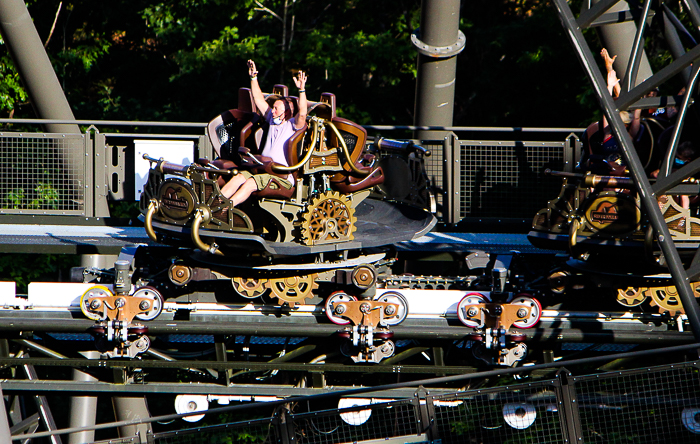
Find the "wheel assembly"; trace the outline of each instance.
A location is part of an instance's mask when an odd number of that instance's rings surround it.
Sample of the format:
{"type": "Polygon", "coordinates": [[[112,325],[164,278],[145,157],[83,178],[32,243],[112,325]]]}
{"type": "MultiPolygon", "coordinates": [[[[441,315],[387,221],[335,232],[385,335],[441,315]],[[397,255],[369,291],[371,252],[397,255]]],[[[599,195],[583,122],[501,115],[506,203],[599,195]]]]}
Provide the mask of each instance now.
{"type": "Polygon", "coordinates": [[[467,327],[476,328],[483,326],[484,322],[482,318],[482,311],[480,304],[486,303],[487,299],[479,293],[469,293],[458,303],[457,313],[460,321],[467,327]]]}
{"type": "Polygon", "coordinates": [[[326,301],[325,306],[325,314],[332,322],[338,325],[345,325],[350,324],[350,320],[342,316],[347,310],[347,306],[346,303],[352,301],[358,301],[355,297],[349,295],[341,291],[339,291],[330,295],[326,301]]]}
{"type": "Polygon", "coordinates": [[[162,311],[164,303],[164,298],[158,291],[151,287],[142,287],[133,294],[133,297],[143,298],[139,303],[139,309],[144,311],[134,316],[139,320],[148,321],[155,319],[162,311]]]}

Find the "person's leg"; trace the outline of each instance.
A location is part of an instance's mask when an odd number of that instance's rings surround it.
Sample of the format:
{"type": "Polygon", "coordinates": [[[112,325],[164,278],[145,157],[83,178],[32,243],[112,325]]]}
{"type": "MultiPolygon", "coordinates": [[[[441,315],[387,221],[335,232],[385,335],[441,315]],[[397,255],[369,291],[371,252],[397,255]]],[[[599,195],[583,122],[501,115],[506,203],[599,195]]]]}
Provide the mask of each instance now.
{"type": "Polygon", "coordinates": [[[234,207],[248,199],[252,193],[258,189],[255,179],[253,177],[246,179],[242,186],[240,186],[230,199],[234,207]]]}
{"type": "Polygon", "coordinates": [[[231,198],[236,192],[246,181],[246,177],[242,174],[237,174],[231,179],[227,182],[221,190],[222,194],[227,198],[231,198]]]}

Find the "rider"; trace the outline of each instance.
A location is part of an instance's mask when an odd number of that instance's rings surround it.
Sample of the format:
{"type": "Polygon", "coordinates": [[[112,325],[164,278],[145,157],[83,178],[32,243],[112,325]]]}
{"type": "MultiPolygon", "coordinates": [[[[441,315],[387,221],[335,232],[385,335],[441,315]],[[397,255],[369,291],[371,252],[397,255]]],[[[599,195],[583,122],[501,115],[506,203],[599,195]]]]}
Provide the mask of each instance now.
{"type": "MultiPolygon", "coordinates": [[[[256,78],[258,73],[254,61],[248,60],[249,75],[251,80],[251,89],[256,106],[269,124],[269,128],[262,155],[275,163],[288,166],[285,151],[286,142],[294,135],[295,131],[304,127],[307,114],[307,101],[305,91],[307,76],[303,71],[299,71],[297,77],[292,78],[299,91],[299,111],[296,116],[292,116],[292,109],[289,101],[282,98],[276,99],[271,108],[267,103],[256,78]]],[[[221,191],[223,195],[230,199],[234,207],[248,199],[253,192],[264,189],[272,179],[289,190],[294,186],[294,177],[290,174],[285,178],[271,175],[267,173],[253,174],[247,171],[242,171],[225,184],[221,191]]]]}

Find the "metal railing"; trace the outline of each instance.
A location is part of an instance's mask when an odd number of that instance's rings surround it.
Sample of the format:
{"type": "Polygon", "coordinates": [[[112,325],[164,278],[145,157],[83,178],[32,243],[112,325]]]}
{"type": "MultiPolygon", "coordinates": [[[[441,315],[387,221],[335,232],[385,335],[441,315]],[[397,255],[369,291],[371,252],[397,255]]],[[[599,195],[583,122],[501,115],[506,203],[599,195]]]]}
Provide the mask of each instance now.
{"type": "MultiPolygon", "coordinates": [[[[110,216],[107,200],[137,200],[134,181],[134,139],[188,140],[194,143],[194,157],[213,157],[212,147],[204,135],[162,134],[100,133],[93,124],[113,126],[159,126],[202,129],[206,124],[180,122],[56,121],[62,123],[91,124],[84,134],[61,134],[22,132],[0,132],[0,151],[3,173],[0,177],[0,214],[9,215],[54,216],[61,215],[101,218],[110,216]]],[[[500,140],[460,140],[455,132],[446,132],[443,140],[419,141],[433,153],[425,159],[430,187],[438,205],[438,215],[443,223],[454,224],[464,219],[501,218],[528,220],[555,195],[559,185],[557,179],[543,175],[545,168],[570,171],[580,153],[580,141],[572,132],[581,129],[551,128],[492,128],[451,127],[439,129],[451,130],[472,136],[481,133],[510,135],[500,140]],[[529,136],[543,135],[547,141],[522,140],[525,133],[529,136]]],[[[404,126],[366,126],[371,130],[393,131],[402,134],[409,130],[439,128],[404,126]]],[[[0,123],[56,123],[35,119],[0,119],[0,123]]]]}
{"type": "MultiPolygon", "coordinates": [[[[318,444],[376,442],[502,443],[563,443],[570,442],[593,443],[696,443],[700,437],[700,361],[577,376],[565,368],[559,368],[553,378],[498,387],[462,391],[449,395],[431,396],[429,390],[419,389],[413,399],[391,400],[379,398],[355,399],[356,406],[294,413],[284,408],[278,408],[270,418],[229,423],[154,434],[152,442],[166,444],[241,443],[301,443],[318,444]]],[[[294,409],[307,407],[298,403],[294,409]]]]}

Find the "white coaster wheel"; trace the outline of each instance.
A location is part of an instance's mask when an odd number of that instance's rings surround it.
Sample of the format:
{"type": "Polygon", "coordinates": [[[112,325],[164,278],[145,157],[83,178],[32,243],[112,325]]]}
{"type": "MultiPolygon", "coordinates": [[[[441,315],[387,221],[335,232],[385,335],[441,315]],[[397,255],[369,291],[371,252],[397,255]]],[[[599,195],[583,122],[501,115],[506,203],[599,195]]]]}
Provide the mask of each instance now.
{"type": "Polygon", "coordinates": [[[353,297],[342,291],[337,291],[330,295],[326,301],[325,306],[325,312],[330,321],[338,325],[348,325],[351,321],[340,316],[345,311],[342,305],[344,302],[357,301],[357,298],[353,297]]]}
{"type": "Polygon", "coordinates": [[[83,314],[89,319],[96,321],[101,321],[106,319],[106,311],[104,310],[101,302],[92,307],[89,304],[89,299],[95,297],[112,297],[113,295],[107,287],[101,285],[97,285],[88,289],[81,297],[80,302],[80,307],[83,314]]]}
{"type": "Polygon", "coordinates": [[[533,425],[536,419],[537,415],[536,409],[533,405],[524,403],[509,403],[504,405],[503,412],[504,419],[510,427],[521,430],[526,429],[533,425]]]}
{"type": "Polygon", "coordinates": [[[480,310],[476,305],[482,304],[487,302],[487,299],[482,295],[478,293],[469,293],[458,303],[457,312],[459,319],[465,326],[473,328],[478,328],[482,326],[481,319],[474,319],[478,312],[468,316],[471,307],[474,310],[480,310]]]}
{"type": "Polygon", "coordinates": [[[521,294],[523,295],[517,295],[510,304],[513,305],[517,305],[530,308],[529,316],[525,319],[513,322],[513,325],[518,328],[525,329],[534,326],[540,319],[542,312],[542,307],[537,299],[529,297],[529,295],[521,294]]]}
{"type": "Polygon", "coordinates": [[[164,298],[154,287],[141,287],[132,295],[135,297],[148,298],[151,302],[149,308],[134,316],[139,320],[148,321],[155,319],[162,311],[164,303],[164,298]]]}
{"type": "MultiPolygon", "coordinates": [[[[208,410],[209,406],[207,395],[178,395],[175,400],[175,409],[178,414],[182,414],[201,411],[203,412],[208,410]]],[[[205,414],[201,414],[197,415],[192,415],[181,418],[185,421],[190,422],[196,422],[204,418],[205,414]]]]}
{"type": "Polygon", "coordinates": [[[408,302],[404,295],[396,291],[389,291],[382,294],[374,300],[380,302],[396,304],[399,306],[397,313],[390,318],[385,317],[384,322],[387,326],[391,326],[399,324],[404,321],[408,313],[408,302]]]}

